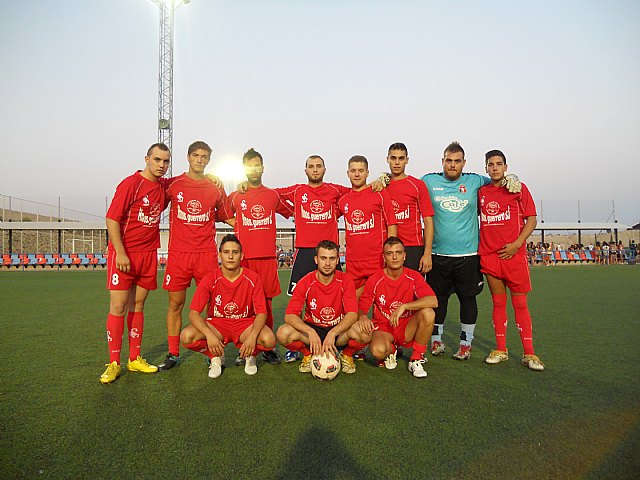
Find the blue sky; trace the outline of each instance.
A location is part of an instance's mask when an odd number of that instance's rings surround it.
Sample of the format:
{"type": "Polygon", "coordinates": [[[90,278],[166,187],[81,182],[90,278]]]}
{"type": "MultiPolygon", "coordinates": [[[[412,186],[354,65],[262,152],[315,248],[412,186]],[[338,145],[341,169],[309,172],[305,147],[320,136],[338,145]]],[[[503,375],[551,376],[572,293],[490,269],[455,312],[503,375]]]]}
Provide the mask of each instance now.
{"type": "MultiPolygon", "coordinates": [[[[174,175],[186,169],[186,149],[193,140],[206,140],[214,149],[212,166],[229,159],[238,159],[251,146],[265,155],[265,184],[276,187],[304,181],[304,159],[311,154],[321,154],[327,162],[327,181],[346,183],[346,162],[354,153],[367,156],[372,173],[384,170],[387,145],[400,140],[409,146],[409,173],[416,176],[439,170],[443,147],[458,139],[467,151],[467,171],[482,172],[484,151],[500,147],[507,155],[511,169],[528,184],[547,221],[576,221],[578,199],[583,220],[606,220],[614,200],[619,222],[640,222],[639,167],[636,161],[640,145],[640,1],[480,1],[241,1],[195,0],[177,10],[174,86],[174,175]]],[[[0,20],[1,194],[46,201],[60,195],[65,201],[101,209],[121,178],[142,166],[146,147],[157,140],[158,10],[150,0],[30,0],[1,2],[0,20]]]]}

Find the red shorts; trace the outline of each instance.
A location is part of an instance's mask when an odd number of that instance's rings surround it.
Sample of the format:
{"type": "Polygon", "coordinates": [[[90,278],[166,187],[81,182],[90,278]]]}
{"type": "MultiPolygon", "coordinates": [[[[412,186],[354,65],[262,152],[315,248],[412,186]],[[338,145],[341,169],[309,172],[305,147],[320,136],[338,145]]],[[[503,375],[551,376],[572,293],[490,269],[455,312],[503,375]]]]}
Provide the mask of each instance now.
{"type": "Polygon", "coordinates": [[[242,344],[239,339],[241,334],[249,327],[251,327],[256,317],[252,317],[241,319],[233,319],[218,317],[210,317],[205,321],[214,327],[223,337],[223,342],[225,345],[233,341],[236,347],[240,348],[242,344]]]}
{"type": "Polygon", "coordinates": [[[504,260],[500,259],[497,253],[494,253],[480,256],[481,272],[503,280],[511,292],[518,293],[526,293],[532,290],[531,286],[528,263],[526,254],[521,254],[517,253],[514,257],[504,260]]]}
{"type": "Polygon", "coordinates": [[[170,291],[180,291],[185,290],[190,287],[192,278],[196,280],[196,285],[201,281],[204,276],[213,271],[218,267],[218,256],[216,251],[211,252],[200,252],[196,253],[178,252],[169,252],[164,278],[163,289],[170,291]]]}
{"type": "Polygon", "coordinates": [[[277,297],[281,292],[280,284],[277,271],[277,260],[274,256],[273,258],[266,258],[246,259],[242,260],[241,265],[246,268],[258,274],[263,283],[263,285],[266,299],[271,299],[277,297]]]}
{"type": "Polygon", "coordinates": [[[130,271],[125,273],[117,269],[116,264],[116,255],[115,251],[108,251],[107,272],[107,290],[129,290],[134,284],[148,290],[153,290],[157,289],[157,250],[143,252],[132,252],[127,254],[130,261],[130,271]]]}
{"type": "Polygon", "coordinates": [[[409,322],[413,317],[413,314],[409,317],[405,318],[400,318],[397,327],[392,327],[390,323],[386,320],[383,322],[374,322],[375,327],[375,331],[390,333],[394,338],[394,343],[403,347],[407,348],[411,348],[413,341],[405,342],[406,334],[406,329],[409,322]]]}
{"type": "Polygon", "coordinates": [[[347,258],[347,263],[346,274],[350,276],[354,283],[356,290],[365,285],[368,278],[384,267],[384,261],[381,255],[379,262],[371,261],[351,261],[347,258]]]}

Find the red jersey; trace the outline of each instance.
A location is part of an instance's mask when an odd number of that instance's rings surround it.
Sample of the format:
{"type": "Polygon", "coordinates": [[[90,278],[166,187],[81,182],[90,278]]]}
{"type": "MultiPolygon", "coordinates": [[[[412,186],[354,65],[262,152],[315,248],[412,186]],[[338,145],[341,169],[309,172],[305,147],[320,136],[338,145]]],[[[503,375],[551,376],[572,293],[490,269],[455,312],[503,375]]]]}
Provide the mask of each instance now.
{"type": "Polygon", "coordinates": [[[329,183],[324,183],[317,187],[312,187],[307,184],[299,184],[289,187],[276,189],[282,198],[292,203],[295,209],[296,235],[295,247],[300,248],[315,248],[321,240],[330,240],[338,244],[337,201],[343,195],[349,192],[350,188],[329,183]]]}
{"type": "Polygon", "coordinates": [[[293,210],[280,196],[276,191],[264,186],[256,188],[249,188],[244,195],[233,191],[229,196],[229,210],[235,214],[235,232],[242,244],[245,259],[266,258],[276,258],[276,212],[287,219],[293,214],[293,210]]]}
{"type": "MultiPolygon", "coordinates": [[[[127,252],[139,252],[155,250],[160,247],[159,225],[161,214],[165,206],[165,190],[166,180],[160,179],[156,182],[147,179],[141,175],[141,170],[126,178],[118,185],[107,213],[106,218],[116,221],[120,224],[122,242],[127,252]]],[[[109,250],[114,251],[113,244],[109,242],[109,250]]]]}
{"type": "MultiPolygon", "coordinates": [[[[391,315],[398,306],[405,304],[426,296],[435,296],[434,292],[424,279],[423,275],[411,269],[403,267],[403,274],[397,279],[391,279],[383,269],[368,279],[363,292],[359,300],[359,310],[367,313],[373,304],[374,306],[373,319],[374,323],[381,322],[388,322],[391,315]]],[[[408,318],[413,315],[413,311],[405,311],[400,318],[408,318]]]]}
{"type": "Polygon", "coordinates": [[[286,310],[285,314],[292,314],[300,316],[307,323],[326,328],[330,328],[338,324],[346,313],[352,312],[357,313],[358,307],[354,283],[346,274],[336,270],[334,278],[328,286],[319,282],[316,277],[316,270],[303,277],[297,284],[286,310]],[[305,310],[304,317],[301,315],[303,306],[305,310]]]}
{"type": "Polygon", "coordinates": [[[168,251],[195,253],[217,251],[215,239],[216,233],[215,224],[216,220],[221,221],[233,217],[226,209],[226,195],[225,191],[206,179],[196,180],[184,173],[169,180],[169,186],[167,190],[167,198],[171,203],[169,220],[170,224],[168,251]]]}
{"type": "Polygon", "coordinates": [[[423,234],[422,218],[430,216],[433,217],[434,213],[428,190],[424,182],[412,176],[407,176],[406,178],[398,180],[392,180],[386,189],[391,198],[398,227],[398,236],[406,246],[424,246],[423,234]]]}
{"type": "Polygon", "coordinates": [[[387,227],[397,223],[389,194],[384,190],[380,192],[373,192],[370,187],[359,191],[352,190],[338,199],[338,211],[344,216],[346,237],[347,261],[366,261],[379,262],[382,257],[382,246],[387,237],[387,227]]]}
{"type": "Polygon", "coordinates": [[[262,283],[258,275],[253,271],[243,268],[241,275],[232,282],[223,276],[221,268],[217,268],[216,270],[206,275],[197,287],[189,309],[201,312],[208,303],[207,316],[213,318],[242,319],[253,318],[258,314],[267,314],[266,303],[262,283]]]}
{"type": "MultiPolygon", "coordinates": [[[[524,182],[520,193],[510,193],[507,188],[490,184],[480,188],[478,194],[480,209],[480,242],[478,253],[484,255],[496,252],[506,244],[516,240],[523,228],[525,218],[537,215],[534,201],[524,182]]],[[[526,243],[523,243],[517,253],[526,254],[526,243]]]]}

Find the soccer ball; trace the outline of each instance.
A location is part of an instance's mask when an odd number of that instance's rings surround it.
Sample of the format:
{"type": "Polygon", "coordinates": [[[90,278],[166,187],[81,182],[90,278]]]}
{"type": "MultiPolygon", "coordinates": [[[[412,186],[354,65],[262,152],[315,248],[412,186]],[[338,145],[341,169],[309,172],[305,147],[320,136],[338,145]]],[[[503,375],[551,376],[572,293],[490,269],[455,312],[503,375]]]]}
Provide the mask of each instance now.
{"type": "Polygon", "coordinates": [[[311,373],[316,379],[323,380],[332,380],[337,376],[340,371],[340,362],[337,356],[331,352],[323,355],[313,355],[311,361],[311,373]]]}

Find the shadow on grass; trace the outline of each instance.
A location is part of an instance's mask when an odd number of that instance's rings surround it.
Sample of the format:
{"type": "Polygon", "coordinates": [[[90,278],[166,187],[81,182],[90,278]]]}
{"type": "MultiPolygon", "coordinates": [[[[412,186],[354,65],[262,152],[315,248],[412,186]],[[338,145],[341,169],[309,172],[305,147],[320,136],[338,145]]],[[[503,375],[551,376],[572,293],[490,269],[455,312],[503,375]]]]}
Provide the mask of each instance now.
{"type": "Polygon", "coordinates": [[[349,454],[345,444],[330,431],[321,426],[313,426],[300,433],[295,443],[296,447],[292,451],[282,468],[274,477],[279,480],[289,480],[293,478],[304,478],[308,480],[323,480],[331,478],[352,479],[367,479],[374,478],[374,474],[362,466],[349,454]]]}

